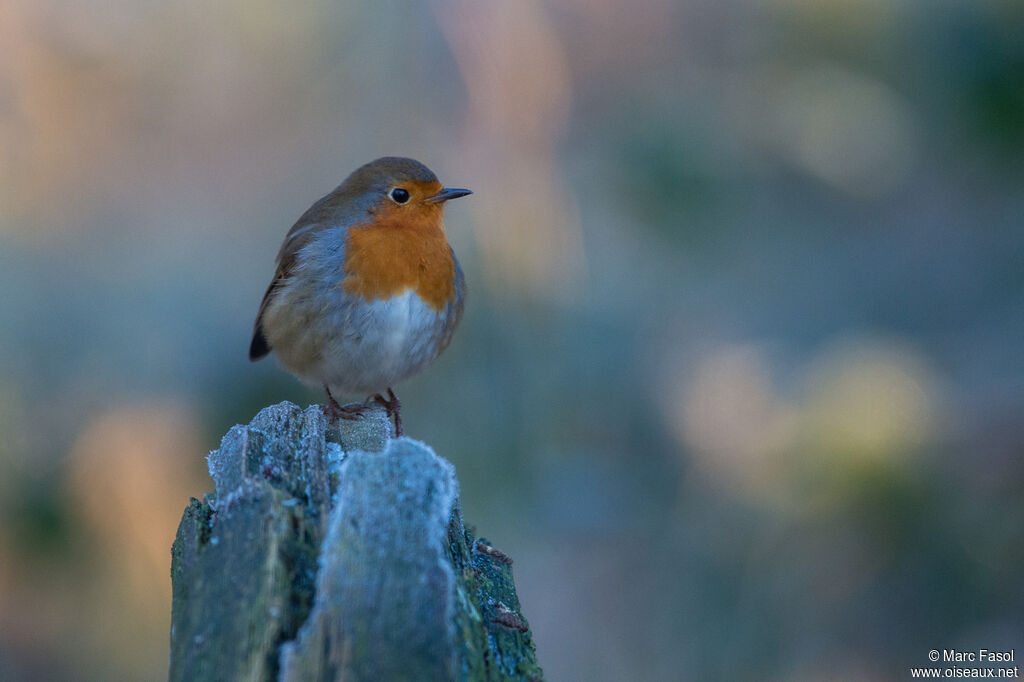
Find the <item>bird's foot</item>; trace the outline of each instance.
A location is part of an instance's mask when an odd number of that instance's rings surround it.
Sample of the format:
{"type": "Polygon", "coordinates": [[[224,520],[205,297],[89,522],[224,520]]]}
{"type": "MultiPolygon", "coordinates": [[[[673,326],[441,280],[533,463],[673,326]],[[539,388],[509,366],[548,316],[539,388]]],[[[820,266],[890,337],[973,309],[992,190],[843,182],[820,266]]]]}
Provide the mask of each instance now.
{"type": "Polygon", "coordinates": [[[359,403],[349,404],[342,406],[335,403],[333,404],[329,403],[323,406],[324,414],[332,421],[339,419],[353,420],[360,419],[365,412],[371,407],[364,403],[359,403]]]}
{"type": "Polygon", "coordinates": [[[324,386],[328,399],[328,403],[322,407],[325,414],[332,422],[340,418],[350,420],[359,419],[370,406],[365,404],[350,404],[343,406],[338,403],[331,393],[327,385],[324,386]]]}
{"type": "Polygon", "coordinates": [[[368,399],[368,401],[374,401],[383,406],[386,410],[389,418],[393,418],[395,427],[395,436],[400,438],[403,434],[402,423],[400,414],[401,408],[401,403],[391,388],[387,388],[388,398],[383,397],[380,393],[368,399]]]}

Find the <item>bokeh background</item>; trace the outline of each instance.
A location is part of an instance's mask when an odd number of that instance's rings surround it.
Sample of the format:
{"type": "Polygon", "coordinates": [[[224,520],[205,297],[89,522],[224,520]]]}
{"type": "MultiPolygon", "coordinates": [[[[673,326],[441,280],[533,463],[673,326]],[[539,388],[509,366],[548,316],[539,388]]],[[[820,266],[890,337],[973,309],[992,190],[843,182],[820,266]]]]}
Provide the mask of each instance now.
{"type": "Polygon", "coordinates": [[[301,212],[363,162],[387,153],[419,157],[448,183],[477,193],[448,207],[448,228],[472,287],[464,322],[447,354],[429,371],[400,388],[408,431],[457,464],[467,520],[516,561],[514,576],[550,680],[904,680],[930,649],[1024,647],[1024,4],[1014,0],[647,0],[363,2],[4,0],[0,4],[0,679],[159,680],[166,676],[170,601],[169,547],[187,499],[211,490],[203,458],[230,426],[283,399],[306,405],[322,399],[268,361],[252,366],[246,356],[252,321],[284,232],[301,212]]]}

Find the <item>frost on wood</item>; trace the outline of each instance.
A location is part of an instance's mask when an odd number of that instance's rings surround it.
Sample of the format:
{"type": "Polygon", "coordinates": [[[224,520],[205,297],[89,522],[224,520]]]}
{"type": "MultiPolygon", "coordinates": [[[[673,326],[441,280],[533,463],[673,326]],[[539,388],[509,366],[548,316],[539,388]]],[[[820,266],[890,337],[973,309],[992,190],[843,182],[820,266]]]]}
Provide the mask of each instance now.
{"type": "Polygon", "coordinates": [[[208,459],[216,493],[186,507],[172,551],[173,600],[170,680],[540,680],[531,634],[518,606],[509,558],[463,527],[454,467],[424,444],[407,438],[389,439],[391,427],[383,408],[368,411],[363,419],[328,428],[319,406],[302,410],[287,402],[263,410],[248,426],[234,426],[208,459]]]}

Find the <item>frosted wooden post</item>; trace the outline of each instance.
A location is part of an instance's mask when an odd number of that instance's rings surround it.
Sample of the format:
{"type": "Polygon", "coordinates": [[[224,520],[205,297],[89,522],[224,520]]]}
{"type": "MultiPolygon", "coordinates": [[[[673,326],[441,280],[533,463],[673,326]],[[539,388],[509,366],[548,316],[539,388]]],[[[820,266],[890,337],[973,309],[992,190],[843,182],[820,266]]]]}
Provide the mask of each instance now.
{"type": "Polygon", "coordinates": [[[315,680],[542,680],[531,634],[520,611],[509,558],[464,528],[454,467],[423,444],[407,438],[390,440],[391,428],[383,409],[369,411],[361,421],[344,421],[329,429],[319,406],[302,410],[288,402],[263,409],[248,426],[234,426],[208,461],[217,492],[186,507],[172,551],[173,600],[170,669],[171,681],[232,680],[310,681],[315,680]]]}

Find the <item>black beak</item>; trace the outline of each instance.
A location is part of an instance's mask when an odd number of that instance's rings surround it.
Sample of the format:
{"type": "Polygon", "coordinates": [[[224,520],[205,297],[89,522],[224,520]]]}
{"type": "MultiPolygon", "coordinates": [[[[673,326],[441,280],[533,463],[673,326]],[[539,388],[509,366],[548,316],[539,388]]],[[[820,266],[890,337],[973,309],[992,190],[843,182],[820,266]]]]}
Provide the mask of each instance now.
{"type": "Polygon", "coordinates": [[[473,193],[471,190],[458,188],[443,188],[439,193],[424,200],[426,203],[440,203],[449,200],[469,195],[473,193]]]}

